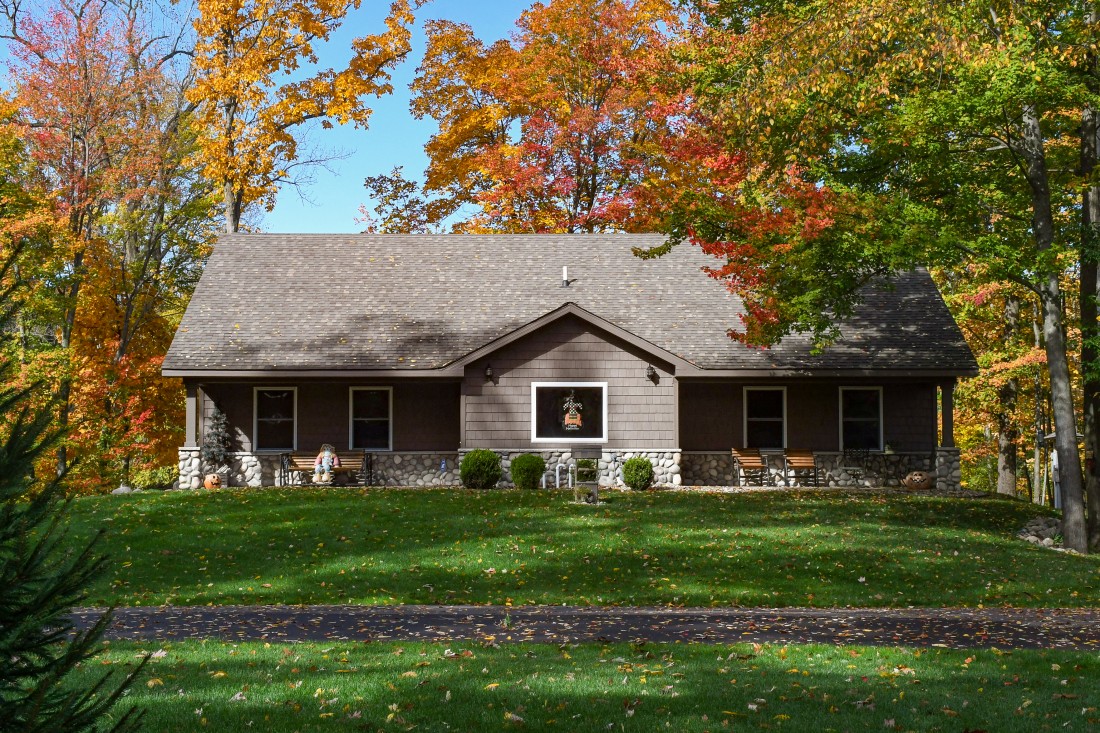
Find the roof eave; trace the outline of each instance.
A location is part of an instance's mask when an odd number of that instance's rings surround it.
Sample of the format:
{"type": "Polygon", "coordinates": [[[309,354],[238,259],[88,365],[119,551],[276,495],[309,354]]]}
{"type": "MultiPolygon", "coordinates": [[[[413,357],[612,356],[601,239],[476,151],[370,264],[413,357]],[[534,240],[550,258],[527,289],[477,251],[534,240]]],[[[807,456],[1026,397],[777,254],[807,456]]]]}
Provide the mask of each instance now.
{"type": "Polygon", "coordinates": [[[978,376],[979,372],[977,368],[964,368],[952,369],[948,368],[920,369],[871,368],[823,369],[800,368],[748,369],[717,369],[695,368],[690,371],[677,372],[677,378],[788,378],[792,377],[813,378],[839,378],[852,377],[911,378],[917,377],[930,378],[957,378],[978,376]]]}
{"type": "Polygon", "coordinates": [[[463,369],[448,365],[440,368],[402,369],[286,369],[274,368],[245,370],[239,369],[200,368],[193,369],[175,368],[166,368],[162,370],[162,376],[167,377],[196,379],[197,378],[288,378],[292,377],[311,378],[358,378],[383,379],[430,378],[462,378],[463,369]]]}

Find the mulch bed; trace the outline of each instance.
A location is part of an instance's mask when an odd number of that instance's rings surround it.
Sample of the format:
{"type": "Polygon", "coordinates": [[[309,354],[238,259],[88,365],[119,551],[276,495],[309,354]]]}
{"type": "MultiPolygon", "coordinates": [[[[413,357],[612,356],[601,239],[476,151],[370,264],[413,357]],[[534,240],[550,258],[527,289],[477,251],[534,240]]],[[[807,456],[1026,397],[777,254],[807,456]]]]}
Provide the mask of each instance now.
{"type": "MultiPolygon", "coordinates": [[[[524,642],[563,643],[630,641],[651,642],[828,644],[965,648],[1100,650],[1100,610],[1092,609],[705,609],[538,606],[293,606],[137,607],[117,609],[106,639],[173,640],[212,638],[221,640],[286,642],[332,640],[365,641],[430,641],[473,640],[488,643],[524,642]]],[[[78,628],[87,628],[104,609],[78,609],[72,614],[78,628]]]]}

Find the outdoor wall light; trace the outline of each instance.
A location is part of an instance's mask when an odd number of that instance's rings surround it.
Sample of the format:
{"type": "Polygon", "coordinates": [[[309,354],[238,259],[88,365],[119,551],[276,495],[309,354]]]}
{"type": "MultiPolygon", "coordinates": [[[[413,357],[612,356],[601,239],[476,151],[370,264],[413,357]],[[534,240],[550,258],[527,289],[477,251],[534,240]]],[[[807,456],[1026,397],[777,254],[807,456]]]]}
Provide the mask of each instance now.
{"type": "Polygon", "coordinates": [[[485,369],[485,375],[486,381],[492,381],[494,373],[491,365],[487,365],[485,369]]]}
{"type": "Polygon", "coordinates": [[[655,369],[652,365],[647,365],[645,373],[645,377],[651,381],[655,381],[658,375],[655,369]]]}

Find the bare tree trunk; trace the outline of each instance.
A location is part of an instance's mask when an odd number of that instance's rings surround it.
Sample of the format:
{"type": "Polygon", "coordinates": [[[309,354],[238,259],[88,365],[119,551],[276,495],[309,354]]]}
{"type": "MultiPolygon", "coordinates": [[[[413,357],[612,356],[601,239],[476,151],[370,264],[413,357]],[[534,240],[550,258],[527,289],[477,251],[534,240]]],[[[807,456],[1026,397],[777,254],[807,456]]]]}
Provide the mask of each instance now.
{"type": "MultiPolygon", "coordinates": [[[[1077,441],[1077,432],[1063,320],[1059,273],[1040,273],[1036,289],[1040,299],[1043,334],[1046,346],[1055,433],[1055,446],[1059,456],[1059,471],[1063,500],[1063,539],[1067,548],[1083,553],[1088,551],[1084,509],[1083,479],[1077,441]]],[[[1053,246],[1054,224],[1044,143],[1038,114],[1033,106],[1024,107],[1022,118],[1023,138],[1017,149],[1025,164],[1025,172],[1032,194],[1033,231],[1037,249],[1041,252],[1047,251],[1053,246]]]]}
{"type": "MultiPolygon", "coordinates": [[[[1031,491],[1032,503],[1040,505],[1042,496],[1041,472],[1042,458],[1042,446],[1045,433],[1042,427],[1042,407],[1045,396],[1042,388],[1040,368],[1036,365],[1034,384],[1034,437],[1031,491]]],[[[1042,343],[1037,307],[1033,306],[1032,327],[1035,349],[1041,348],[1042,343]]]]}
{"type": "MultiPolygon", "coordinates": [[[[1100,456],[1100,426],[1096,423],[1100,410],[1100,361],[1097,349],[1100,336],[1097,320],[1097,294],[1098,260],[1100,256],[1100,186],[1091,186],[1082,193],[1082,235],[1080,263],[1081,359],[1086,464],[1085,487],[1088,507],[1087,526],[1089,548],[1100,548],[1100,476],[1097,471],[1097,460],[1100,456]]],[[[1098,123],[1096,110],[1086,107],[1082,117],[1081,158],[1082,173],[1087,181],[1096,167],[1098,123]]]]}
{"type": "Polygon", "coordinates": [[[241,213],[241,197],[238,196],[231,181],[226,181],[223,188],[224,198],[226,233],[230,234],[238,232],[239,228],[241,213]]]}
{"type": "MultiPolygon", "coordinates": [[[[1100,342],[1100,328],[1097,321],[1098,312],[1098,265],[1100,261],[1100,186],[1092,185],[1082,191],[1082,205],[1080,263],[1081,359],[1084,433],[1085,437],[1085,491],[1087,502],[1087,540],[1090,550],[1100,549],[1100,475],[1097,470],[1097,463],[1100,458],[1100,426],[1096,423],[1100,415],[1100,342]]],[[[1097,110],[1087,104],[1082,113],[1080,163],[1082,180],[1090,180],[1097,166],[1100,143],[1100,122],[1097,110]]],[[[1096,54],[1091,54],[1085,73],[1088,86],[1093,93],[1100,91],[1096,54]]],[[[1100,14],[1100,8],[1094,3],[1089,14],[1091,23],[1096,23],[1100,14]]]]}
{"type": "MultiPolygon", "coordinates": [[[[1017,444],[1018,432],[1014,419],[1019,387],[1017,378],[1011,378],[998,391],[999,405],[997,417],[998,426],[997,493],[1015,497],[1017,488],[1017,444]]],[[[1008,296],[1005,305],[1005,319],[1004,340],[1007,342],[1015,337],[1018,326],[1020,303],[1016,296],[1008,296]]]]}

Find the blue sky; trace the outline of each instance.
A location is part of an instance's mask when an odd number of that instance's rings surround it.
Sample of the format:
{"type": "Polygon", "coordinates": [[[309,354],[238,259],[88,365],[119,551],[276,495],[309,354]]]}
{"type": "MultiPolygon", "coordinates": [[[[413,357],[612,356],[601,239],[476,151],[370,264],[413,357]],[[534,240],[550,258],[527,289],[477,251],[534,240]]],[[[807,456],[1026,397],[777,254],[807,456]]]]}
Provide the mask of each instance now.
{"type": "MultiPolygon", "coordinates": [[[[310,130],[309,143],[320,150],[342,150],[348,157],[330,162],[331,171],[318,168],[311,173],[313,180],[302,192],[308,201],[292,188],[281,191],[273,212],[264,213],[259,224],[265,232],[355,233],[363,228],[355,222],[359,205],[367,202],[363,181],[366,176],[389,171],[395,166],[403,166],[406,177],[419,179],[428,162],[422,148],[436,128],[433,119],[417,120],[408,112],[409,86],[424,52],[423,21],[430,18],[442,18],[469,24],[480,39],[489,43],[508,36],[515,28],[516,18],[532,3],[519,0],[435,0],[419,10],[411,55],[393,74],[395,90],[393,95],[370,101],[373,112],[368,130],[356,130],[350,126],[310,130]]],[[[324,49],[319,49],[322,63],[329,67],[346,62],[350,38],[379,32],[388,2],[367,0],[362,9],[350,15],[345,25],[324,49]]]]}

